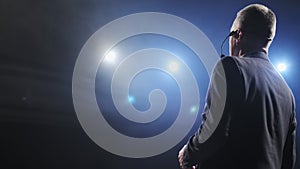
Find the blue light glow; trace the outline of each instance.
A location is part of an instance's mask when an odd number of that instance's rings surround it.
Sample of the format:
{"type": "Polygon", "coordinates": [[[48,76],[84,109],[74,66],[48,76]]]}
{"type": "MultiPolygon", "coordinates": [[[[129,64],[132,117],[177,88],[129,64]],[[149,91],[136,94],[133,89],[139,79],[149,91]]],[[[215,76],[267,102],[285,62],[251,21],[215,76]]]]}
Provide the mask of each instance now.
{"type": "Polygon", "coordinates": [[[128,96],[128,99],[129,103],[134,103],[135,101],[135,97],[133,96],[128,96]]]}

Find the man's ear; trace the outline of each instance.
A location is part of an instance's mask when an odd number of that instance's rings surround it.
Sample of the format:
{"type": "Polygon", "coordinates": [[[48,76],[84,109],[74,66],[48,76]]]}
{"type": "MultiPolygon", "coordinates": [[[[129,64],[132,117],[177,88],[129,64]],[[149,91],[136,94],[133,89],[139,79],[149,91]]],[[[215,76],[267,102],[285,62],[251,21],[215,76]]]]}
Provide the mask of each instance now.
{"type": "Polygon", "coordinates": [[[237,29],[233,35],[231,35],[235,38],[233,39],[241,39],[241,38],[243,35],[242,31],[239,29],[238,30],[237,29]]]}
{"type": "Polygon", "coordinates": [[[239,45],[243,36],[243,33],[239,28],[233,36],[233,40],[236,46],[240,46],[239,45]]]}
{"type": "Polygon", "coordinates": [[[238,29],[237,32],[238,39],[241,39],[243,35],[243,34],[242,30],[238,29]]]}

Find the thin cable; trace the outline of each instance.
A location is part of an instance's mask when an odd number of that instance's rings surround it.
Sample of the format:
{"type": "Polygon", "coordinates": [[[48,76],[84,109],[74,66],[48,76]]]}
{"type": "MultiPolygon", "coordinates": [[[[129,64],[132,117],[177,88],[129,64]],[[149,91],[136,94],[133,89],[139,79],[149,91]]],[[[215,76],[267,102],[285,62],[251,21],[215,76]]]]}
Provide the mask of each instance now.
{"type": "Polygon", "coordinates": [[[223,41],[221,45],[220,56],[222,58],[225,56],[222,51],[223,51],[223,47],[225,42],[228,38],[238,32],[236,31],[231,31],[230,34],[229,33],[223,41]]]}

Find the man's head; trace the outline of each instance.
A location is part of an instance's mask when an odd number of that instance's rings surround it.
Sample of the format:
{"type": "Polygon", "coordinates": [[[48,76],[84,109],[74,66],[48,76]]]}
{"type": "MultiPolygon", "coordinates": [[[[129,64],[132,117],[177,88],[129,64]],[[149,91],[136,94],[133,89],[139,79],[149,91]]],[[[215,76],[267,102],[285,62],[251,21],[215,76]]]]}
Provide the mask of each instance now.
{"type": "Polygon", "coordinates": [[[263,5],[257,4],[254,4],[247,6],[238,12],[236,17],[231,28],[231,31],[237,31],[237,33],[233,35],[230,39],[230,51],[231,55],[240,56],[244,55],[245,53],[257,51],[263,51],[267,53],[270,45],[275,35],[276,29],[276,17],[274,13],[270,9],[263,5]]]}

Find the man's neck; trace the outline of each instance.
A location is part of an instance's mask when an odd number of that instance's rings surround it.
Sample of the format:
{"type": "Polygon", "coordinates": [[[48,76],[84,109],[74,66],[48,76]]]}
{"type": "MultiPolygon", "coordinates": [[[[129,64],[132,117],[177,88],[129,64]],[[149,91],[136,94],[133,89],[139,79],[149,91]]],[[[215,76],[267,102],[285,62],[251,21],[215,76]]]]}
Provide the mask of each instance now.
{"type": "Polygon", "coordinates": [[[238,56],[241,57],[242,57],[246,54],[256,52],[262,52],[266,54],[267,56],[268,54],[268,49],[266,48],[255,48],[251,49],[243,49],[239,50],[238,56]]]}

